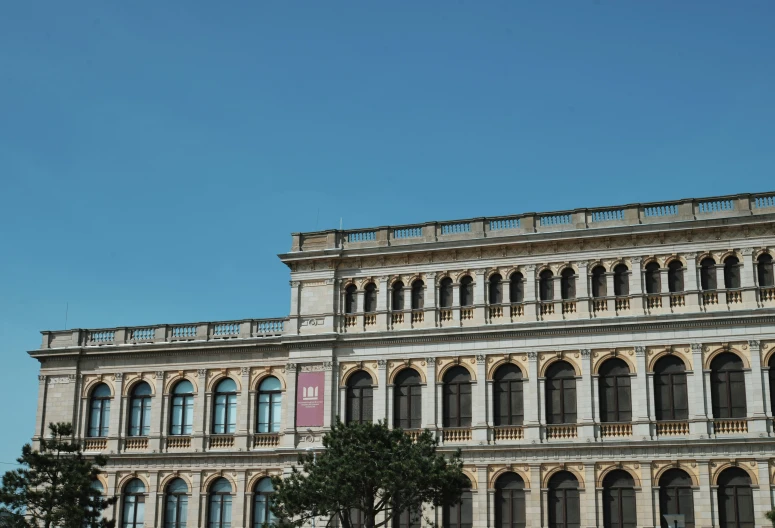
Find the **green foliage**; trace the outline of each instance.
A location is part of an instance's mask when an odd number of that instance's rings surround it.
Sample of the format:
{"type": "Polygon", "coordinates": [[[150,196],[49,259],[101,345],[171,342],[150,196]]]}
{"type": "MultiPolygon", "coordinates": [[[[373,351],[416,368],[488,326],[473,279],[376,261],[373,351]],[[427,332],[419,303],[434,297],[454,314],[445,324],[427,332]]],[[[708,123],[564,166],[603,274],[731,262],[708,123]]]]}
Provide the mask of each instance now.
{"type": "Polygon", "coordinates": [[[71,442],[73,429],[70,423],[51,423],[49,427],[51,438],[41,440],[40,451],[33,450],[29,444],[23,445],[21,458],[16,459],[22,468],[8,471],[3,475],[0,490],[0,528],[48,528],[52,527],[73,528],[112,528],[115,522],[100,518],[102,511],[111,504],[115,503],[116,498],[105,499],[93,485],[100,472],[99,467],[107,464],[107,457],[101,456],[87,459],[81,452],[79,445],[71,442]]]}
{"type": "Polygon", "coordinates": [[[316,454],[306,454],[299,457],[300,468],[294,466],[287,478],[273,477],[272,481],[275,488],[273,513],[286,524],[298,527],[314,517],[330,517],[329,523],[338,518],[342,528],[351,528],[350,515],[351,510],[361,510],[366,528],[378,528],[390,524],[392,517],[402,511],[419,512],[424,502],[436,507],[459,503],[462,488],[468,481],[463,473],[459,450],[449,458],[436,452],[438,443],[427,429],[414,441],[401,429],[389,429],[383,422],[345,425],[338,421],[323,439],[324,450],[316,454]],[[375,518],[379,512],[385,512],[379,523],[375,525],[375,518]]]}
{"type": "Polygon", "coordinates": [[[775,527],[775,510],[771,510],[766,512],[765,513],[765,517],[771,522],[773,527],[775,527]]]}

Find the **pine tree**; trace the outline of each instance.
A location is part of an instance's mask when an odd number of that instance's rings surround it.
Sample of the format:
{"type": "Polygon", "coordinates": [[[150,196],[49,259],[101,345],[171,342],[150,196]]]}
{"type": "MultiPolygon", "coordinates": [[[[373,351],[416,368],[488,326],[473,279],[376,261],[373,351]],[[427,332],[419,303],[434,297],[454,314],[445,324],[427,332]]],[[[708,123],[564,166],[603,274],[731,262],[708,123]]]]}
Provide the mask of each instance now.
{"type": "Polygon", "coordinates": [[[300,526],[314,517],[329,517],[329,524],[337,520],[342,528],[352,528],[351,515],[359,510],[366,528],[389,526],[393,517],[405,511],[412,513],[420,512],[424,504],[437,507],[459,503],[463,486],[467,481],[463,473],[459,450],[447,458],[436,451],[438,443],[427,429],[415,441],[401,429],[390,429],[383,423],[343,424],[337,421],[332,430],[323,437],[324,450],[317,454],[303,454],[298,461],[301,468],[294,466],[287,477],[274,477],[273,513],[287,525],[300,526]]]}
{"type": "Polygon", "coordinates": [[[94,485],[101,468],[107,463],[107,457],[99,456],[86,458],[82,453],[79,445],[72,442],[73,429],[70,423],[51,423],[49,427],[51,439],[41,439],[39,452],[27,444],[23,446],[21,456],[16,460],[23,467],[4,473],[0,490],[0,526],[7,528],[113,528],[114,521],[101,518],[102,511],[108,506],[116,502],[116,498],[105,498],[94,485]]]}

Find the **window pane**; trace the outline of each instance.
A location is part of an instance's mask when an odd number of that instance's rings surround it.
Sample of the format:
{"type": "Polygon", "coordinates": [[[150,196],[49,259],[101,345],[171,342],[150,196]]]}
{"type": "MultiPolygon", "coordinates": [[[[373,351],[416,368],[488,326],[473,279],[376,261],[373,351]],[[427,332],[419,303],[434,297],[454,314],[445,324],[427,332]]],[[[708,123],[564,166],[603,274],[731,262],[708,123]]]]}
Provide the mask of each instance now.
{"type": "Polygon", "coordinates": [[[265,433],[269,432],[269,420],[270,406],[269,399],[270,399],[268,394],[259,394],[258,417],[258,429],[257,429],[259,433],[265,433]]]}
{"type": "Polygon", "coordinates": [[[272,397],[272,415],[271,432],[279,432],[282,414],[282,398],[281,394],[273,394],[272,397]]]}
{"type": "Polygon", "coordinates": [[[182,429],[182,434],[190,435],[192,431],[193,417],[193,396],[185,396],[184,399],[185,410],[184,415],[184,425],[182,429]]]}
{"type": "Polygon", "coordinates": [[[227,400],[228,410],[227,408],[228,414],[226,424],[226,433],[234,433],[236,425],[236,395],[229,395],[227,400]]]}

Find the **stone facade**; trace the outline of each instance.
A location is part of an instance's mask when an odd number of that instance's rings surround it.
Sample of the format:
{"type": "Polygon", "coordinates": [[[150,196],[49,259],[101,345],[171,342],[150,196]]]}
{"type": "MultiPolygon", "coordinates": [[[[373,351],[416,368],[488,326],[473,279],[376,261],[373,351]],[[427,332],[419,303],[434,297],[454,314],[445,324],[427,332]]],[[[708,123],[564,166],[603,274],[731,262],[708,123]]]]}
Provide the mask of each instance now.
{"type": "MultiPolygon", "coordinates": [[[[35,442],[51,421],[72,421],[88,452],[104,452],[112,457],[103,484],[107,493],[120,495],[127,481],[138,477],[145,485],[145,527],[163,526],[164,486],[177,475],[189,485],[188,526],[206,527],[206,498],[210,483],[223,476],[234,489],[232,527],[251,526],[253,485],[263,476],[285,472],[301,450],[321,448],[321,436],[338,416],[344,416],[347,379],[361,369],[373,378],[373,417],[394,424],[394,377],[404,368],[415,368],[422,380],[422,424],[440,437],[444,451],[461,448],[472,487],[474,528],[496,526],[495,491],[497,478],[511,471],[524,481],[527,526],[549,526],[549,480],[558,472],[569,471],[579,483],[581,527],[603,526],[604,477],[612,470],[626,471],[634,481],[638,527],[660,527],[659,479],[666,470],[678,467],[691,478],[696,527],[733,526],[720,521],[717,478],[727,467],[741,468],[750,477],[756,526],[768,526],[763,513],[773,508],[775,461],[769,370],[775,346],[775,288],[761,282],[760,256],[775,254],[775,198],[772,193],[505,217],[361,230],[294,234],[291,252],[279,256],[291,270],[291,306],[288,318],[121,328],[43,332],[42,346],[29,354],[41,362],[35,442]],[[687,419],[661,423],[655,415],[654,366],[664,356],[678,357],[685,366],[689,400],[687,419]],[[746,416],[728,420],[713,416],[711,361],[720,354],[735,354],[743,364],[746,416]],[[626,424],[601,422],[599,368],[613,356],[628,365],[632,394],[631,420],[626,424]],[[575,370],[577,418],[574,424],[546,423],[546,370],[560,360],[575,370]],[[524,416],[521,425],[497,426],[494,417],[493,380],[499,366],[514,363],[522,373],[524,416]],[[463,366],[471,376],[472,410],[470,427],[444,428],[444,374],[454,366],[463,366]],[[324,399],[321,426],[296,427],[297,379],[304,372],[322,372],[324,399]],[[269,375],[282,384],[282,419],[277,433],[257,433],[257,387],[269,375]],[[214,386],[227,376],[237,382],[237,412],[233,434],[213,434],[214,386]],[[191,435],[170,435],[171,390],[183,378],[194,386],[193,424],[191,435]],[[129,437],[127,431],[131,390],[141,379],[151,387],[150,428],[147,435],[129,437]],[[88,437],[91,390],[104,382],[112,393],[107,436],[88,437]],[[541,297],[543,271],[551,271],[554,297],[541,297]],[[608,295],[593,296],[593,273],[602,273],[608,295]],[[563,298],[563,270],[572,270],[575,291],[563,298]],[[730,257],[736,257],[737,283],[727,288],[730,257]],[[519,300],[508,297],[511,280],[521,280],[519,300]],[[421,279],[422,306],[412,308],[411,298],[421,279]],[[707,273],[715,274],[716,288],[701,289],[707,273]],[[451,279],[451,302],[444,304],[441,291],[451,279]],[[461,288],[471,288],[472,299],[461,306],[461,288]],[[626,280],[627,292],[617,296],[615,280],[626,280]],[[490,286],[502,278],[502,295],[490,286]]],[[[120,519],[122,500],[111,514],[120,519]]]]}

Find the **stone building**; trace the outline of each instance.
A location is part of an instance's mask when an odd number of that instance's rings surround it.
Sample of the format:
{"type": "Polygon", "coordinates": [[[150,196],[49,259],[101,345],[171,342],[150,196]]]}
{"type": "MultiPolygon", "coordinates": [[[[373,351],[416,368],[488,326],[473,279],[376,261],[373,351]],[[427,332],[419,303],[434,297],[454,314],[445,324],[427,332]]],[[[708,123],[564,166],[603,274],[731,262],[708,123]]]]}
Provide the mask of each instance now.
{"type": "MultiPolygon", "coordinates": [[[[772,258],[775,247],[775,192],[367,229],[293,234],[291,251],[279,257],[290,268],[290,314],[283,318],[44,332],[41,348],[29,353],[41,363],[35,442],[51,421],[73,421],[87,452],[109,453],[111,461],[99,488],[121,498],[110,512],[120,527],[219,528],[258,526],[270,519],[271,484],[265,477],[287,470],[299,451],[321,449],[321,436],[335,420],[383,420],[411,431],[427,427],[441,439],[442,449],[462,448],[469,484],[461,506],[429,514],[449,528],[520,527],[665,527],[662,514],[683,514],[690,527],[769,527],[763,513],[773,508],[775,457],[773,426],[775,359],[775,293],[772,258]]],[[[394,526],[407,528],[426,523],[404,515],[394,526]]]]}

